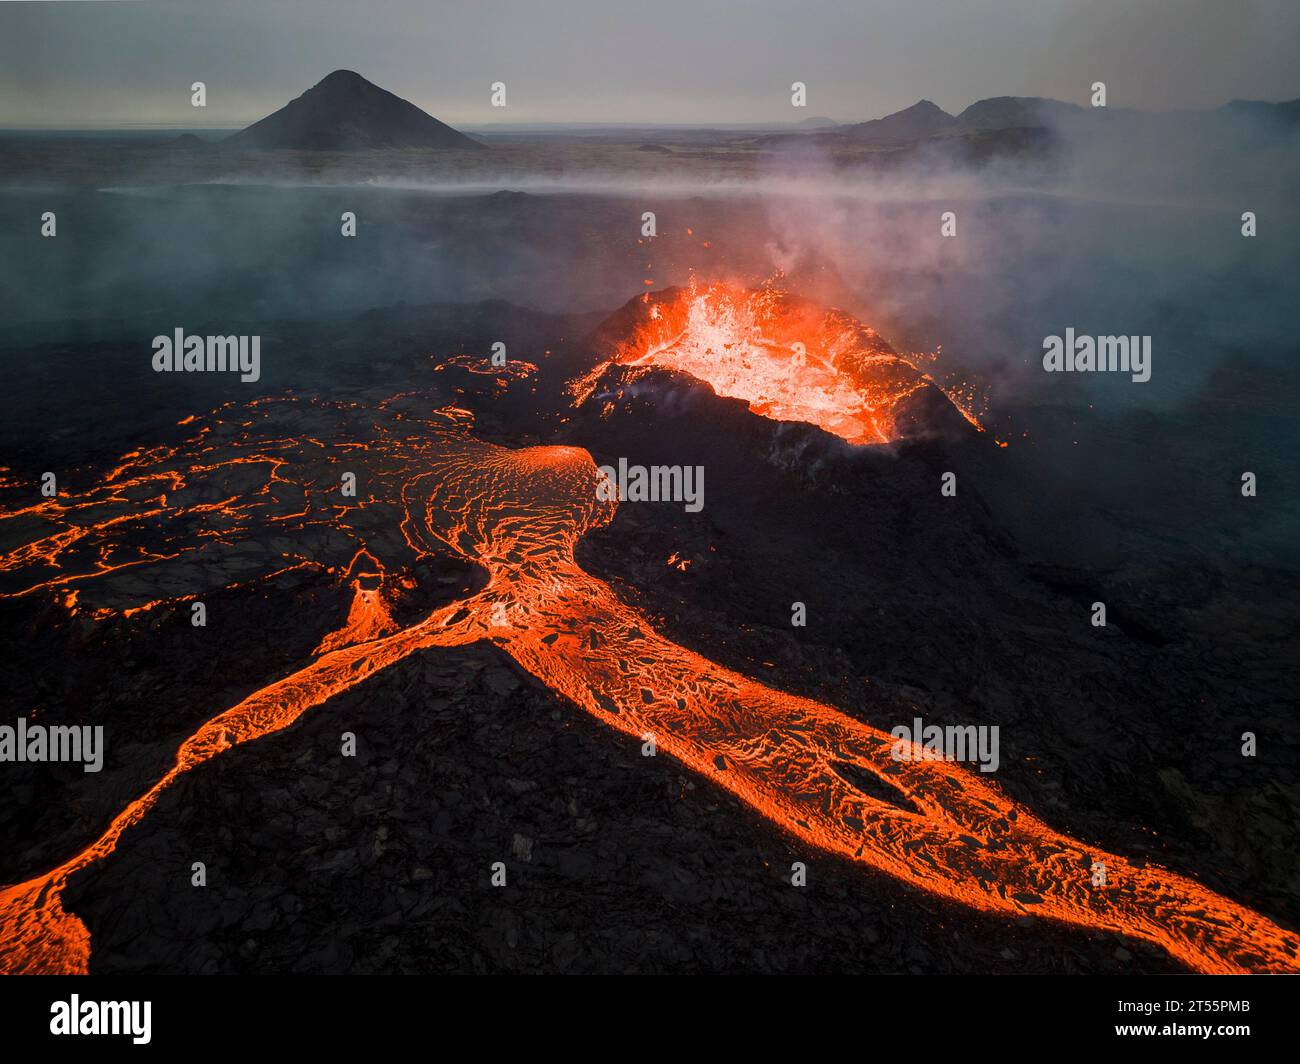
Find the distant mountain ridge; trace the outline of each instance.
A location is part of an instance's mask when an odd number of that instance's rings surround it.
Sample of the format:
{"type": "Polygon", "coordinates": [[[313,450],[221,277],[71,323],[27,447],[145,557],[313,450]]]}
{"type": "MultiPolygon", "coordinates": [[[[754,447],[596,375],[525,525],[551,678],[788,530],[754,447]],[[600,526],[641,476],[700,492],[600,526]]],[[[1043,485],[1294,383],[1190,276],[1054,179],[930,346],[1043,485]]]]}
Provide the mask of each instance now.
{"type": "Polygon", "coordinates": [[[1104,120],[1121,116],[1151,122],[1164,120],[1191,121],[1225,115],[1247,115],[1285,126],[1300,125],[1300,99],[1280,102],[1234,100],[1214,110],[1171,112],[1146,112],[1123,108],[1093,108],[1043,97],[1021,97],[1003,96],[977,100],[956,116],[949,114],[930,101],[924,99],[909,107],[881,118],[859,123],[840,125],[836,131],[863,143],[904,144],[939,136],[989,133],[1006,130],[1052,127],[1066,122],[1091,119],[1104,120]]]}
{"type": "Polygon", "coordinates": [[[1300,124],[1300,98],[1275,103],[1265,101],[1231,100],[1220,109],[1233,113],[1247,114],[1259,118],[1273,121],[1280,125],[1291,126],[1300,124]]]}
{"type": "Polygon", "coordinates": [[[1235,100],[1215,109],[1159,112],[1120,107],[1082,106],[1049,98],[1001,96],[978,100],[954,116],[927,99],[881,118],[824,129],[769,135],[756,142],[759,146],[771,146],[798,140],[819,143],[836,150],[864,150],[877,162],[903,160],[922,150],[936,159],[978,165],[999,157],[1053,165],[1063,157],[1075,134],[1150,137],[1232,138],[1235,144],[1258,143],[1300,131],[1300,100],[1273,102],[1235,100]]]}
{"type": "Polygon", "coordinates": [[[949,129],[957,123],[957,119],[940,108],[931,101],[923,99],[910,107],[880,119],[840,127],[840,131],[856,139],[872,143],[905,143],[931,136],[949,129]]]}
{"type": "Polygon", "coordinates": [[[224,144],[240,148],[346,152],[382,149],[484,149],[483,145],[440,121],[413,104],[373,84],[354,71],[336,70],[287,105],[225,140],[224,144]]]}
{"type": "Polygon", "coordinates": [[[822,116],[812,116],[795,123],[798,127],[807,128],[833,128],[839,125],[836,121],[828,117],[822,116]]]}
{"type": "Polygon", "coordinates": [[[1088,110],[1078,105],[1040,97],[1007,97],[985,98],[972,104],[957,116],[957,123],[962,130],[976,131],[1041,126],[1084,114],[1088,110]]]}

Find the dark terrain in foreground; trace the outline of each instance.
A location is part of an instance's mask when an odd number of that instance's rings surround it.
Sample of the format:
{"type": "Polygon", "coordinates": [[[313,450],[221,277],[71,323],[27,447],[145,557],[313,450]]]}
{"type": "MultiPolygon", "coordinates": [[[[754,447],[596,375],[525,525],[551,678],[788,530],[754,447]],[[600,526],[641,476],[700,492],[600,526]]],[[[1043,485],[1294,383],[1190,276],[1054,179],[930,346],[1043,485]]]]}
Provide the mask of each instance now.
{"type": "MultiPolygon", "coordinates": [[[[1132,856],[1147,856],[1293,927],[1300,917],[1295,838],[1300,738],[1293,714],[1297,573],[1289,558],[1247,545],[1260,519],[1243,510],[1223,441],[1269,437],[1269,420],[1195,408],[1052,432],[1051,410],[1035,412],[1042,440],[1001,450],[986,436],[919,442],[896,450],[852,449],[813,428],[772,424],[688,381],[663,375],[605,417],[565,407],[560,385],[590,362],[591,317],[567,319],[490,304],[375,311],[344,327],[287,326],[286,345],[310,353],[322,393],[368,402],[408,389],[475,410],[477,435],[506,445],[575,442],[597,458],[705,464],[709,480],[702,514],[669,505],[623,504],[614,523],[579,546],[578,558],[684,645],[780,689],[812,695],[886,729],[917,714],[934,723],[996,723],[1003,736],[998,784],[1054,826],[1132,856]],[[1091,460],[1143,438],[1157,451],[1140,483],[1094,484],[1091,497],[1050,488],[1069,468],[1037,454],[1061,438],[1081,438],[1091,460]],[[438,363],[506,336],[548,351],[537,379],[507,385],[438,363]],[[938,473],[959,471],[959,497],[940,499],[938,473]],[[1108,629],[1088,625],[1090,602],[1111,604],[1108,629]],[[808,628],[789,627],[790,602],[808,603],[808,628]],[[1260,734],[1260,757],[1242,759],[1239,735],[1260,734]]],[[[92,971],[1169,971],[1177,967],[1154,948],[1033,919],[1004,920],[956,907],[795,844],[737,801],[591,720],[484,647],[425,651],[306,715],[299,724],[188,773],[107,860],[74,879],[66,899],[94,935],[92,971]],[[511,884],[491,889],[489,866],[506,860],[511,884]],[[809,864],[808,888],[788,885],[793,860],[809,864]],[[342,731],[358,734],[358,757],[337,756],[342,731]],[[208,864],[207,890],[188,885],[194,860],[208,864]]],[[[68,767],[9,766],[1,880],[11,881],[63,860],[160,771],[193,726],[300,663],[347,612],[347,594],[332,581],[305,576],[207,596],[213,620],[199,635],[169,608],[96,624],[21,600],[0,603],[0,626],[14,661],[4,718],[41,706],[48,719],[89,719],[109,725],[109,762],[98,777],[68,767]]],[[[27,483],[44,467],[108,466],[124,451],[163,440],[176,420],[239,394],[134,392],[140,353],[98,351],[108,410],[149,403],[141,418],[100,419],[55,442],[38,432],[57,396],[9,395],[4,454],[27,483]]],[[[456,598],[475,576],[454,563],[422,575],[432,599],[456,598]]]]}

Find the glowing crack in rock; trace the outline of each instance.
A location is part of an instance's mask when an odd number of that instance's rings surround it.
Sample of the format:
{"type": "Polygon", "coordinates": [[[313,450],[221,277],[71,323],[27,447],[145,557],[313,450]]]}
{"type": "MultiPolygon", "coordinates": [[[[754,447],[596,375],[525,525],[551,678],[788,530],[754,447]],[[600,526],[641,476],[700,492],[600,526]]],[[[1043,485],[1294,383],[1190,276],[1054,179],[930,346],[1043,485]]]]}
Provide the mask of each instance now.
{"type": "MultiPolygon", "coordinates": [[[[30,540],[4,555],[0,568],[24,577],[14,595],[61,591],[196,548],[175,540],[178,519],[218,541],[245,536],[254,519],[275,529],[286,523],[373,537],[336,569],[357,595],[346,624],[309,663],[213,717],[180,745],[172,768],[114,818],[98,838],[60,866],[0,890],[0,972],[87,972],[92,946],[87,928],[61,905],[70,876],[108,855],[178,777],[218,755],[292,725],[302,714],[423,648],[489,640],[536,678],[614,729],[634,737],[653,732],[659,748],[801,841],[972,908],[1011,917],[1032,914],[1154,942],[1187,967],[1204,972],[1297,971],[1300,936],[1184,876],[1130,861],[1055,831],[974,772],[942,760],[895,761],[889,753],[894,738],[825,704],[777,691],[675,644],[575,562],[574,546],[585,533],[612,520],[617,503],[597,500],[597,469],[585,449],[549,445],[512,450],[473,439],[463,410],[416,414],[396,400],[366,435],[369,495],[354,507],[343,507],[325,491],[335,471],[317,440],[287,436],[252,443],[246,430],[257,418],[270,425],[270,411],[224,411],[183,445],[135,453],[85,496],[5,514],[2,522],[24,522],[30,540]],[[484,568],[488,581],[480,591],[398,630],[383,602],[380,538],[418,557],[449,551],[484,568]],[[197,474],[245,480],[245,492],[203,511],[197,474]],[[160,544],[119,558],[109,547],[118,532],[152,522],[160,544]],[[874,797],[854,782],[868,775],[907,797],[910,809],[874,797]],[[1106,863],[1108,886],[1091,886],[1094,861],[1106,863]]],[[[288,428],[296,424],[294,403],[281,410],[288,428]]],[[[346,426],[353,412],[340,407],[335,414],[346,426]]]]}

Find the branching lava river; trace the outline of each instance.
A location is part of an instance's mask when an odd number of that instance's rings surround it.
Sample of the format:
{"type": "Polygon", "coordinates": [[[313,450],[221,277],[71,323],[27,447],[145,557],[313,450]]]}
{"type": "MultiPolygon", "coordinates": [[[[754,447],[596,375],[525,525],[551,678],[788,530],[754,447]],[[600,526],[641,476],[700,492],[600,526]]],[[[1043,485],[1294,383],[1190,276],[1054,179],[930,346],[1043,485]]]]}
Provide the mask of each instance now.
{"type": "MultiPolygon", "coordinates": [[[[305,712],[423,648],[490,641],[539,681],[621,733],[655,736],[658,747],[800,840],[966,906],[1013,917],[1031,912],[1090,929],[1102,929],[1154,942],[1189,968],[1204,972],[1297,971],[1300,937],[1263,916],[1173,872],[1124,859],[1054,831],[977,774],[947,761],[891,758],[892,736],[825,705],[769,688],[670,641],[574,560],[579,537],[613,518],[617,504],[598,500],[596,467],[586,450],[558,445],[510,450],[474,439],[465,411],[413,412],[394,403],[389,421],[362,445],[368,480],[355,506],[339,501],[335,460],[293,425],[276,441],[240,442],[258,411],[222,410],[181,446],[134,453],[88,492],[3,515],[31,529],[26,541],[0,558],[0,569],[18,580],[7,596],[53,594],[75,611],[79,591],[114,574],[271,533],[249,530],[316,525],[347,531],[356,549],[355,565],[339,568],[357,596],[347,619],[307,664],[212,717],[179,746],[172,768],[117,815],[98,838],[58,867],[0,890],[0,972],[87,972],[92,946],[88,929],[61,905],[68,878],[109,854],[179,776],[232,748],[289,727],[305,712]],[[416,556],[451,552],[484,568],[488,582],[479,592],[398,628],[385,604],[385,548],[359,531],[363,511],[390,532],[399,524],[403,549],[416,556]],[[203,502],[192,484],[219,471],[252,477],[238,496],[203,502]],[[912,810],[871,796],[852,781],[869,774],[908,798],[912,810]],[[128,551],[111,547],[123,533],[149,525],[160,542],[128,551]],[[1107,867],[1108,885],[1093,887],[1090,866],[1100,859],[1107,867]]],[[[278,566],[310,565],[313,561],[281,548],[278,566]]]]}

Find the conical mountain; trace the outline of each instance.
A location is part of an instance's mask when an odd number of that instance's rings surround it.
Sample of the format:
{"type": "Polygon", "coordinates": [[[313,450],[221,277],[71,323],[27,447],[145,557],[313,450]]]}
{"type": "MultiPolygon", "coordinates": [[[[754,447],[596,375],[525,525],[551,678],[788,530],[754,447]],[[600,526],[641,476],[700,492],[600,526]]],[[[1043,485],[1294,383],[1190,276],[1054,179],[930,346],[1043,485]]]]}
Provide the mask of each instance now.
{"type": "Polygon", "coordinates": [[[483,146],[412,104],[370,82],[355,72],[338,69],[282,108],[227,139],[224,143],[241,148],[325,151],[354,151],[401,148],[438,149],[477,149],[483,146]]]}

